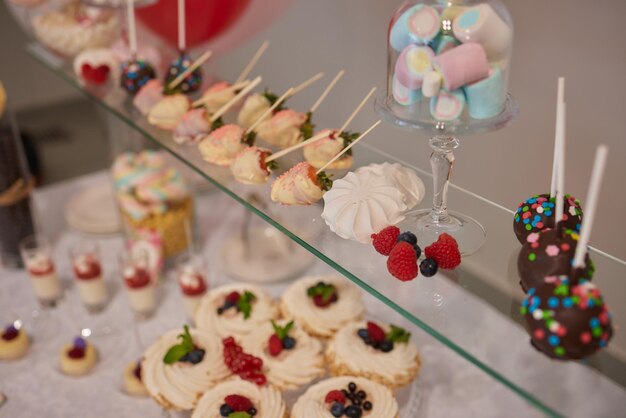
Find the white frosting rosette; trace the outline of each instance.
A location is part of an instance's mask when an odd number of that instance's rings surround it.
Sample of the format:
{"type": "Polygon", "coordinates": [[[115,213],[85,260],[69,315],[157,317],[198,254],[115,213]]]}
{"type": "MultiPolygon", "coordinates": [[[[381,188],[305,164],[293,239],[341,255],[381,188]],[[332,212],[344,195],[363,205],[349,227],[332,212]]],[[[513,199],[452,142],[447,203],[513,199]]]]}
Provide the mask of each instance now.
{"type": "Polygon", "coordinates": [[[404,214],[407,209],[402,192],[386,178],[367,171],[359,173],[350,172],[343,179],[335,180],[331,189],[324,194],[324,208],[322,217],[330,229],[342,238],[354,240],[366,244],[371,243],[371,234],[375,233],[388,226],[396,224],[404,219],[404,214]]]}
{"type": "Polygon", "coordinates": [[[281,308],[283,315],[287,318],[292,319],[309,334],[325,338],[331,338],[335,332],[350,323],[361,319],[365,311],[365,307],[360,289],[343,277],[327,275],[329,276],[312,276],[299,279],[284,292],[281,299],[281,308]],[[325,307],[319,307],[314,304],[312,298],[308,296],[307,292],[309,288],[314,286],[320,282],[333,285],[337,291],[338,300],[325,307]]]}
{"type": "MultiPolygon", "coordinates": [[[[366,344],[358,334],[358,329],[367,328],[366,322],[349,324],[337,332],[327,347],[327,358],[331,375],[344,375],[348,374],[366,377],[392,387],[400,387],[409,384],[418,374],[421,362],[416,344],[410,342],[404,343],[396,342],[393,349],[389,352],[384,352],[366,344]]],[[[385,324],[379,324],[387,334],[390,327],[385,324]]]]}
{"type": "Polygon", "coordinates": [[[252,146],[243,149],[237,154],[235,159],[230,167],[233,175],[237,181],[246,184],[262,184],[267,182],[269,177],[270,173],[266,166],[264,161],[267,156],[271,155],[271,151],[268,149],[252,146]]]}
{"type": "Polygon", "coordinates": [[[270,294],[262,288],[247,284],[234,284],[219,287],[207,293],[200,302],[194,318],[197,328],[217,335],[222,338],[232,336],[238,340],[269,321],[278,317],[279,311],[277,306],[270,294]],[[246,291],[252,292],[255,296],[249,318],[244,318],[244,314],[233,308],[228,309],[220,315],[217,310],[224,305],[226,296],[235,290],[242,295],[246,291]]]}
{"type": "Polygon", "coordinates": [[[292,418],[334,418],[330,411],[330,404],[325,402],[326,395],[332,390],[338,390],[347,389],[349,383],[354,382],[357,386],[357,390],[363,390],[366,394],[366,400],[372,403],[372,409],[363,416],[374,418],[395,418],[399,416],[399,408],[396,400],[391,390],[380,384],[361,377],[344,376],[327,379],[317,383],[309,388],[304,394],[300,396],[292,408],[291,415],[292,418]]]}
{"type": "MultiPolygon", "coordinates": [[[[270,355],[268,349],[269,339],[275,332],[271,322],[267,322],[242,339],[243,350],[263,360],[264,371],[269,383],[283,390],[294,390],[325,374],[325,362],[322,343],[305,332],[295,324],[288,335],[296,340],[295,347],[289,350],[285,349],[277,356],[270,355]]],[[[282,320],[274,322],[282,328],[288,324],[289,320],[282,320]]]]}
{"type": "Polygon", "coordinates": [[[286,417],[287,412],[285,403],[280,392],[276,389],[267,385],[263,386],[259,386],[253,383],[236,378],[222,383],[209,390],[202,396],[192,414],[192,418],[207,418],[220,417],[220,408],[225,402],[225,398],[230,395],[238,395],[243,396],[249,399],[257,411],[255,418],[281,418],[286,417]]]}
{"type": "Polygon", "coordinates": [[[188,98],[182,94],[175,94],[170,96],[166,96],[158,102],[149,110],[148,117],[148,122],[162,129],[169,130],[174,130],[179,121],[188,110],[190,105],[188,98]]]}
{"type": "Polygon", "coordinates": [[[210,163],[222,166],[230,166],[239,152],[247,146],[242,142],[244,131],[241,127],[233,124],[228,124],[219,128],[202,138],[198,144],[198,148],[204,160],[210,163]]]}
{"type": "MultiPolygon", "coordinates": [[[[271,102],[262,94],[258,93],[249,96],[244,103],[238,115],[237,121],[240,126],[244,128],[247,128],[251,126],[271,107],[271,102]]],[[[272,116],[269,113],[263,117],[262,122],[269,120],[272,116]]]]}
{"type": "Polygon", "coordinates": [[[223,359],[223,349],[221,339],[213,334],[206,333],[196,329],[189,329],[194,343],[197,347],[205,350],[204,359],[199,363],[194,365],[188,362],[177,362],[170,365],[163,363],[163,358],[171,347],[180,343],[178,336],[182,331],[177,329],[168,332],[156,340],[144,353],[142,363],[142,379],[149,394],[162,406],[168,409],[179,410],[191,410],[202,395],[219,382],[229,377],[231,374],[223,359]]]}
{"type": "Polygon", "coordinates": [[[359,175],[366,172],[370,172],[375,176],[385,178],[403,194],[407,210],[410,210],[419,204],[423,200],[425,193],[425,187],[423,182],[415,171],[398,163],[390,163],[386,162],[381,164],[372,164],[358,168],[355,172],[359,175]]]}
{"type": "Polygon", "coordinates": [[[279,111],[268,120],[261,123],[256,130],[260,138],[268,143],[281,148],[286,148],[296,144],[302,141],[302,133],[300,130],[301,126],[306,122],[307,116],[305,113],[299,112],[289,109],[279,111]]]}

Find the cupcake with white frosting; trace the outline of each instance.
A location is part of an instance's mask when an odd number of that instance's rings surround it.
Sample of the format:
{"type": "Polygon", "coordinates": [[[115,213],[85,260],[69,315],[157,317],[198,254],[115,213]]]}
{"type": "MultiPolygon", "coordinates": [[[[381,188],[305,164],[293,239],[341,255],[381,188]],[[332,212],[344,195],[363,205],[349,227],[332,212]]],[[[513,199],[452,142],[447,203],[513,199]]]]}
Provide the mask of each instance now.
{"type": "Polygon", "coordinates": [[[234,284],[218,287],[205,295],[197,308],[194,319],[198,329],[216,334],[222,338],[233,336],[238,340],[273,319],[278,319],[279,309],[270,294],[262,288],[247,284],[234,284]]]}
{"type": "Polygon", "coordinates": [[[294,390],[311,382],[325,373],[324,357],[322,343],[315,338],[310,336],[292,321],[282,320],[268,322],[260,326],[254,331],[242,339],[242,345],[245,351],[262,359],[267,379],[273,385],[282,390],[294,390]]]}
{"type": "Polygon", "coordinates": [[[222,383],[216,386],[202,396],[192,414],[192,418],[217,417],[227,417],[239,412],[241,416],[248,416],[256,418],[287,418],[287,408],[280,392],[271,386],[260,386],[237,378],[222,383]]]}
{"type": "Polygon", "coordinates": [[[148,392],[162,407],[172,410],[191,410],[203,394],[218,383],[231,376],[230,372],[223,359],[222,343],[220,337],[195,329],[189,330],[186,326],[183,332],[177,329],[168,332],[159,338],[145,351],[141,365],[141,377],[148,392]]]}
{"type": "Polygon", "coordinates": [[[296,402],[291,411],[291,418],[330,418],[344,416],[351,416],[367,418],[397,418],[399,414],[399,408],[396,400],[391,390],[380,384],[362,377],[348,376],[341,376],[324,380],[310,387],[296,402]]]}
{"type": "Polygon", "coordinates": [[[330,373],[335,376],[348,375],[362,376],[393,388],[401,387],[410,383],[416,378],[420,368],[421,362],[417,347],[414,343],[410,342],[411,334],[399,327],[393,325],[381,324],[370,321],[366,323],[352,323],[339,330],[327,347],[326,355],[330,373]]]}
{"type": "Polygon", "coordinates": [[[365,308],[360,289],[342,277],[330,276],[315,276],[303,278],[292,284],[284,293],[281,299],[281,311],[286,318],[292,319],[309,334],[321,338],[330,338],[342,327],[352,322],[360,320],[363,316],[365,308]]]}

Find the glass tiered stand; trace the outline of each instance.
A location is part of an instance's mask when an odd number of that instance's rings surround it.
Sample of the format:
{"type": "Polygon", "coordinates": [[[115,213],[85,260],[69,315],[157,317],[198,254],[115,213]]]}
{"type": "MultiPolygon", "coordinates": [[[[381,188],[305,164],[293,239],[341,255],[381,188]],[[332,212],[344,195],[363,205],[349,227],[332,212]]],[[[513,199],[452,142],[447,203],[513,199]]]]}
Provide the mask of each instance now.
{"type": "Polygon", "coordinates": [[[456,239],[463,255],[469,255],[479,250],[486,240],[486,230],[479,221],[465,214],[448,210],[448,188],[455,159],[454,150],[460,146],[460,137],[493,131],[504,127],[513,120],[518,110],[516,102],[506,90],[513,32],[512,21],[506,8],[497,0],[429,0],[421,1],[411,0],[400,4],[391,20],[388,41],[388,73],[386,94],[376,100],[376,110],[387,123],[407,130],[433,134],[429,142],[432,149],[430,160],[433,178],[433,204],[431,209],[422,209],[408,213],[403,225],[407,230],[416,231],[423,246],[435,241],[441,233],[448,233],[456,239]]]}

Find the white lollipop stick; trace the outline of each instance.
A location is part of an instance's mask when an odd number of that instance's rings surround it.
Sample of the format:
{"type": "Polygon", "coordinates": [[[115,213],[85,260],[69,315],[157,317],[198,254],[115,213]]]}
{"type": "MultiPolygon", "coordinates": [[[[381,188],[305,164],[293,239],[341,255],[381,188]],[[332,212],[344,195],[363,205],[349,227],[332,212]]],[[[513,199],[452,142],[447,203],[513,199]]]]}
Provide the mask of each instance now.
{"type": "Polygon", "coordinates": [[[320,72],[315,75],[309,79],[297,86],[293,88],[292,96],[293,95],[294,95],[310,86],[312,84],[317,81],[324,76],[324,72],[320,72]]]}
{"type": "Polygon", "coordinates": [[[379,120],[364,132],[355,140],[346,147],[336,155],[316,172],[318,175],[338,159],[346,152],[349,150],[368,134],[382,122],[379,120]]]}
{"type": "Polygon", "coordinates": [[[273,105],[269,108],[246,130],[244,134],[251,132],[263,121],[265,117],[271,113],[276,108],[285,100],[290,96],[293,95],[294,88],[290,88],[277,99],[273,105]]]}
{"type": "Polygon", "coordinates": [[[574,268],[583,268],[585,264],[585,258],[592,230],[598,198],[605,169],[608,152],[608,148],[605,144],[597,147],[590,183],[584,210],[584,219],[582,223],[580,238],[577,244],[573,265],[574,268]]]}
{"type": "Polygon", "coordinates": [[[310,113],[314,113],[321,104],[326,97],[334,87],[335,85],[344,74],[345,70],[342,69],[335,77],[327,87],[321,95],[310,109],[310,113]]]}
{"type": "Polygon", "coordinates": [[[237,83],[243,80],[247,77],[254,67],[263,54],[269,46],[269,41],[266,40],[257,51],[254,55],[234,83],[237,83]]]}
{"type": "Polygon", "coordinates": [[[258,76],[244,88],[233,98],[214,113],[211,117],[210,121],[213,123],[226,112],[235,104],[240,100],[254,88],[262,81],[262,77],[258,76]]]}
{"type": "Polygon", "coordinates": [[[559,110],[562,106],[564,102],[564,83],[565,79],[563,77],[559,77],[558,81],[557,104],[557,124],[555,132],[555,138],[553,158],[552,176],[551,183],[550,193],[550,197],[556,196],[557,180],[557,173],[559,160],[560,156],[558,154],[559,145],[557,140],[558,136],[558,120],[559,110]]]}
{"type": "Polygon", "coordinates": [[[137,52],[137,39],[136,32],[135,19],[134,0],[127,0],[127,9],[128,27],[129,47],[132,59],[136,58],[137,52]]]}
{"type": "Polygon", "coordinates": [[[324,138],[328,136],[328,132],[323,132],[325,133],[320,133],[304,141],[294,145],[290,147],[280,151],[267,157],[265,161],[267,163],[277,159],[293,151],[306,146],[312,143],[324,138]]]}
{"type": "Polygon", "coordinates": [[[190,74],[194,71],[207,60],[211,57],[213,51],[207,51],[203,54],[186,69],[175,78],[168,86],[169,89],[173,89],[179,84],[190,74]]]}
{"type": "Polygon", "coordinates": [[[185,0],[178,0],[178,44],[180,52],[186,50],[186,37],[185,6],[185,0]]]}
{"type": "Polygon", "coordinates": [[[368,94],[361,102],[353,112],[348,118],[341,128],[340,127],[339,132],[343,132],[346,128],[352,121],[360,111],[366,103],[376,90],[376,87],[373,87],[368,94]]]}
{"type": "MultiPolygon", "coordinates": [[[[245,87],[252,81],[249,80],[246,80],[239,82],[229,86],[224,89],[217,92],[215,93],[222,93],[226,92],[235,91],[245,87]]],[[[212,97],[201,97],[201,98],[193,102],[192,105],[194,107],[202,105],[206,102],[210,101],[212,97]]]]}
{"type": "Polygon", "coordinates": [[[566,130],[565,126],[566,114],[566,104],[563,102],[557,115],[557,140],[558,148],[557,152],[559,156],[557,167],[557,186],[556,197],[555,220],[555,226],[563,220],[564,204],[565,156],[565,134],[566,130]]]}

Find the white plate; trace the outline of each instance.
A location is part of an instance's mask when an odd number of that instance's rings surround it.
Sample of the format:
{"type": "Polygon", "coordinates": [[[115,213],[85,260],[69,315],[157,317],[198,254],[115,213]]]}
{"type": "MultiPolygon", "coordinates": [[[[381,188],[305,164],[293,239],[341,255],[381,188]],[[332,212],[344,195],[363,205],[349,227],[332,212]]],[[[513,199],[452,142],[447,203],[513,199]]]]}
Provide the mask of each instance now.
{"type": "Polygon", "coordinates": [[[110,182],[107,180],[96,184],[80,191],[70,199],[65,209],[65,218],[68,226],[81,232],[92,234],[110,234],[120,232],[122,227],[118,209],[110,182]]]}

